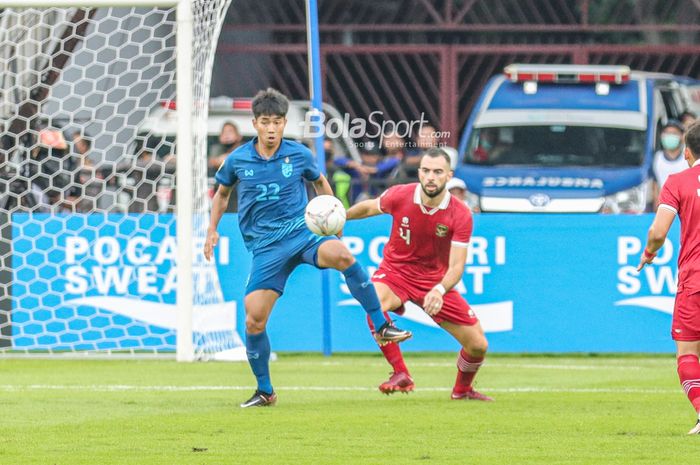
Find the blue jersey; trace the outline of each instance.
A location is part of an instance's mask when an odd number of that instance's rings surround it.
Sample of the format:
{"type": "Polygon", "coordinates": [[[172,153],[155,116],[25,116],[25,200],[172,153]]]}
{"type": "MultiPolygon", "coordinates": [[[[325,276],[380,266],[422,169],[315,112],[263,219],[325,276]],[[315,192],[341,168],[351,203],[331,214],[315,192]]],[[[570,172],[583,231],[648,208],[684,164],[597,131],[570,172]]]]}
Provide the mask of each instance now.
{"type": "Polygon", "coordinates": [[[312,152],[303,144],[284,139],[276,153],[269,159],[263,158],[256,150],[257,137],[232,152],[216,173],[216,181],[221,185],[230,186],[239,181],[237,188],[239,216],[239,225],[247,250],[254,252],[283,238],[288,235],[305,227],[304,212],[308,199],[304,180],[315,181],[321,176],[312,152]]]}

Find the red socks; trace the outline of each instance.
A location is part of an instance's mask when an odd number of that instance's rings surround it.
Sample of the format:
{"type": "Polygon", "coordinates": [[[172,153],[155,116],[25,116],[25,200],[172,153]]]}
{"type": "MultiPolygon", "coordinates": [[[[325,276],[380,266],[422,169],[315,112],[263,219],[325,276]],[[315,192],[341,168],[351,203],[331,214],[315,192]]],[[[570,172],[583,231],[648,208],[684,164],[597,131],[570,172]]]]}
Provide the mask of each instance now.
{"type": "Polygon", "coordinates": [[[380,346],[380,349],[384,355],[387,361],[391,364],[393,368],[395,373],[404,372],[408,374],[408,370],[404,362],[401,351],[398,344],[393,342],[380,346]]]}
{"type": "Polygon", "coordinates": [[[687,354],[677,358],[678,375],[682,386],[688,398],[697,412],[700,414],[700,363],[697,355],[691,354],[687,354]]]}
{"type": "Polygon", "coordinates": [[[470,390],[474,378],[479,368],[483,364],[484,357],[471,357],[462,349],[459,354],[457,361],[457,366],[458,370],[455,385],[455,391],[465,392],[470,390]]]}
{"type": "MultiPolygon", "coordinates": [[[[388,363],[392,366],[395,373],[405,372],[405,373],[409,374],[400,349],[398,343],[391,342],[379,347],[388,363]]],[[[368,315],[367,319],[369,328],[374,335],[375,328],[371,320],[368,315]]],[[[389,320],[388,314],[385,311],[384,316],[389,320]]]]}

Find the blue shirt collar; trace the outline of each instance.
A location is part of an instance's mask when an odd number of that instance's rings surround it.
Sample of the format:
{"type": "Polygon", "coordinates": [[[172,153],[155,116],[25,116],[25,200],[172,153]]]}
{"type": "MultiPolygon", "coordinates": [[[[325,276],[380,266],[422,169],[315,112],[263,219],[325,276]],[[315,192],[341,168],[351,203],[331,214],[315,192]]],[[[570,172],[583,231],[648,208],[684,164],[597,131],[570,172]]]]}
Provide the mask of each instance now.
{"type": "Polygon", "coordinates": [[[280,157],[285,140],[283,137],[278,148],[276,152],[269,158],[264,158],[259,152],[258,154],[256,146],[258,139],[257,135],[250,141],[251,145],[251,152],[253,156],[258,158],[264,161],[271,161],[280,157]]]}

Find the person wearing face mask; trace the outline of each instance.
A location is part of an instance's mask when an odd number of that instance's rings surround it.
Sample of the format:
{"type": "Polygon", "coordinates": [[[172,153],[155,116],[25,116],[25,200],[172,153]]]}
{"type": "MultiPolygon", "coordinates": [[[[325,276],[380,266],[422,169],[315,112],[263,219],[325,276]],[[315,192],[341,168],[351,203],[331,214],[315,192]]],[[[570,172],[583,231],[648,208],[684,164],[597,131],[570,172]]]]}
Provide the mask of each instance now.
{"type": "Polygon", "coordinates": [[[655,153],[652,166],[652,173],[655,181],[654,194],[654,199],[657,199],[659,192],[670,175],[680,172],[687,168],[687,164],[682,156],[683,150],[682,138],[684,133],[684,128],[681,122],[676,120],[669,120],[662,129],[660,136],[660,140],[662,149],[655,153]]]}

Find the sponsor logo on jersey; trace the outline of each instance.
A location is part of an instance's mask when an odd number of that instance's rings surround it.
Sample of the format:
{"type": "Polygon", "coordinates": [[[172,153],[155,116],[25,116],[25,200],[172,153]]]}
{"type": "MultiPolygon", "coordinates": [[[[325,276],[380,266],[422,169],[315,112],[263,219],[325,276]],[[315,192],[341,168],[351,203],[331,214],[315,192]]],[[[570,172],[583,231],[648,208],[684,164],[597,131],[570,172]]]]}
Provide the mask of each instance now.
{"type": "Polygon", "coordinates": [[[435,232],[437,237],[445,237],[447,234],[448,230],[448,226],[438,223],[436,227],[436,232],[435,232]]]}
{"type": "Polygon", "coordinates": [[[249,177],[254,175],[254,170],[252,169],[249,170],[247,169],[245,170],[244,171],[244,175],[249,177]]]}
{"type": "Polygon", "coordinates": [[[282,166],[282,173],[285,178],[289,178],[292,174],[293,170],[293,165],[289,163],[283,163],[282,166]]]}

